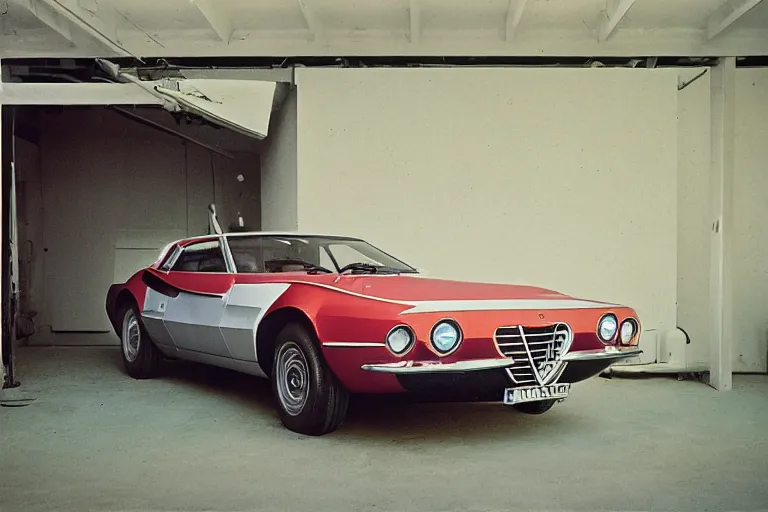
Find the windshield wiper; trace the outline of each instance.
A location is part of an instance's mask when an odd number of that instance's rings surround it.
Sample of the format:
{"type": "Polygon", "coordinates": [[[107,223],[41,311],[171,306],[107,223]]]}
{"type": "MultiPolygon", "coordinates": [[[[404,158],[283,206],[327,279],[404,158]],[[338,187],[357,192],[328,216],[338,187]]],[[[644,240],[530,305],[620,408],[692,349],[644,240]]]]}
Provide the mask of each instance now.
{"type": "Polygon", "coordinates": [[[269,264],[282,265],[300,265],[310,273],[316,273],[321,272],[328,273],[332,273],[332,271],[322,266],[301,259],[285,258],[275,258],[264,261],[265,266],[266,268],[269,264]]]}
{"type": "Polygon", "coordinates": [[[354,262],[346,265],[340,269],[340,273],[343,273],[349,270],[354,271],[358,271],[374,273],[398,274],[403,273],[418,273],[415,271],[407,269],[402,269],[381,265],[376,265],[360,262],[354,262]]]}
{"type": "Polygon", "coordinates": [[[385,266],[379,267],[379,269],[388,272],[401,274],[418,273],[420,273],[416,270],[408,269],[402,269],[391,267],[385,266]]]}
{"type": "Polygon", "coordinates": [[[348,271],[361,271],[366,272],[375,273],[383,267],[367,263],[359,262],[353,262],[355,263],[350,263],[342,267],[339,271],[340,275],[348,271]]]}

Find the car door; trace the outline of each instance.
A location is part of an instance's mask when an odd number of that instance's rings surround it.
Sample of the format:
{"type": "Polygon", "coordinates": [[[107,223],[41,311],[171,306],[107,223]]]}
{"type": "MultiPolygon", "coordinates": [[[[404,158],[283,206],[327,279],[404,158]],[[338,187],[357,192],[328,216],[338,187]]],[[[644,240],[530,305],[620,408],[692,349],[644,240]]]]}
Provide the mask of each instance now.
{"type": "Polygon", "coordinates": [[[223,316],[228,293],[234,281],[233,274],[229,272],[223,252],[220,237],[213,237],[195,241],[181,248],[180,252],[166,273],[161,271],[152,274],[152,279],[157,279],[170,289],[163,294],[162,285],[149,286],[154,293],[147,298],[145,309],[154,311],[156,317],[161,315],[163,324],[176,348],[221,357],[232,357],[219,327],[223,316]]]}
{"type": "Polygon", "coordinates": [[[265,249],[264,237],[257,235],[224,235],[224,241],[226,245],[225,250],[229,253],[235,273],[235,281],[229,293],[221,326],[221,331],[232,354],[232,358],[247,361],[258,361],[258,352],[256,344],[256,335],[261,321],[272,306],[291,285],[284,282],[275,282],[275,274],[267,272],[265,261],[274,258],[283,258],[295,256],[289,251],[290,247],[280,242],[272,242],[273,250],[265,249]]]}

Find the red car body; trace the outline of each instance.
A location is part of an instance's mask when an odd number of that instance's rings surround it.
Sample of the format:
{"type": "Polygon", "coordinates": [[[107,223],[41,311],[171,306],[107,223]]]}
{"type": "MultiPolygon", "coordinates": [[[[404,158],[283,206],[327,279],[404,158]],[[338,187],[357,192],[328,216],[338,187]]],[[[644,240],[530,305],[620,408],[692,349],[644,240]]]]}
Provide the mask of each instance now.
{"type": "Polygon", "coordinates": [[[124,318],[127,305],[133,305],[145,335],[163,355],[217,365],[265,377],[273,377],[276,336],[290,323],[301,324],[311,335],[323,362],[347,393],[410,393],[460,400],[505,400],[513,388],[536,391],[518,399],[521,403],[543,401],[551,396],[560,400],[564,395],[546,387],[575,383],[598,374],[618,360],[639,354],[640,322],[633,308],[575,298],[549,290],[528,286],[476,283],[426,278],[413,273],[317,272],[304,268],[275,272],[240,272],[229,260],[225,272],[178,270],[170,262],[192,244],[220,244],[224,258],[232,261],[230,246],[234,237],[294,236],[298,235],[236,234],[191,238],[171,244],[156,263],[135,273],[129,280],[108,289],[106,311],[119,337],[128,338],[124,318]],[[460,341],[448,352],[441,352],[432,340],[433,330],[443,319],[458,327],[460,341]],[[401,325],[413,334],[413,342],[405,353],[395,353],[388,344],[388,335],[401,325]],[[606,332],[614,335],[601,337],[600,326],[606,317],[614,317],[615,325],[608,319],[606,332]],[[632,337],[624,336],[624,321],[634,326],[632,337]]]}

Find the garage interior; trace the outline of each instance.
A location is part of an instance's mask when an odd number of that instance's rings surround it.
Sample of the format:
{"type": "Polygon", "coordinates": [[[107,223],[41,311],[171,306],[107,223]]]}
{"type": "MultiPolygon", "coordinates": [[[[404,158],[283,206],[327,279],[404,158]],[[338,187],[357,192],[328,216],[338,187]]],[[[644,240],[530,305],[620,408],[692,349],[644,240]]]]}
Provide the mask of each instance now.
{"type": "Polygon", "coordinates": [[[768,506],[762,475],[768,474],[768,281],[766,221],[768,217],[768,2],[752,0],[578,0],[407,1],[280,0],[276,2],[105,0],[0,0],[3,220],[3,375],[0,414],[0,510],[510,510],[759,510],[768,506]],[[104,308],[106,288],[155,260],[163,247],[175,239],[210,233],[210,204],[223,230],[292,230],[360,236],[434,277],[537,285],[580,297],[632,305],[643,320],[642,354],[577,387],[572,396],[543,417],[524,417],[496,404],[414,404],[403,398],[357,398],[342,429],[319,440],[284,431],[276,417],[269,382],[217,368],[178,363],[163,378],[137,382],[125,375],[104,308]]]}
{"type": "MultiPolygon", "coordinates": [[[[247,139],[234,148],[240,139],[237,133],[205,133],[206,138],[221,137],[220,147],[235,159],[137,122],[118,111],[102,107],[56,108],[22,108],[18,110],[17,127],[37,139],[17,139],[15,146],[20,243],[27,249],[19,262],[20,314],[34,323],[28,345],[66,344],[71,332],[82,342],[83,333],[109,333],[113,345],[118,343],[105,316],[92,314],[105,302],[98,292],[106,282],[123,282],[139,268],[153,263],[167,241],[208,233],[208,204],[217,204],[219,220],[237,229],[237,216],[248,219],[250,229],[260,229],[259,158],[257,145],[247,139]]],[[[137,108],[128,111],[143,118],[166,112],[137,108]]],[[[97,345],[94,336],[88,340],[97,345]]]]}

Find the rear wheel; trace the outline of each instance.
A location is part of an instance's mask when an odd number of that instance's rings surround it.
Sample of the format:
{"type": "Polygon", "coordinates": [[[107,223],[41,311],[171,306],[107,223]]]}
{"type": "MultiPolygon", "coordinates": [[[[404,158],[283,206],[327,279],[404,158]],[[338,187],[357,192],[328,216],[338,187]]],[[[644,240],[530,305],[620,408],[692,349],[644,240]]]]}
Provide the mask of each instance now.
{"type": "Polygon", "coordinates": [[[537,415],[542,414],[550,410],[557,401],[558,400],[545,400],[543,401],[527,402],[516,404],[515,403],[513,407],[518,411],[528,414],[537,415]]]}
{"type": "Polygon", "coordinates": [[[125,304],[120,309],[118,313],[121,320],[121,352],[124,365],[128,374],[135,379],[145,379],[154,377],[159,374],[162,362],[162,356],[160,352],[151,340],[140,319],[136,307],[132,304],[125,304]]]}
{"type": "Polygon", "coordinates": [[[333,374],[323,359],[314,334],[299,323],[290,323],[278,334],[271,375],[272,388],[278,404],[278,414],[283,425],[290,430],[301,434],[317,436],[326,434],[335,430],[344,422],[349,402],[349,393],[333,374]]]}

